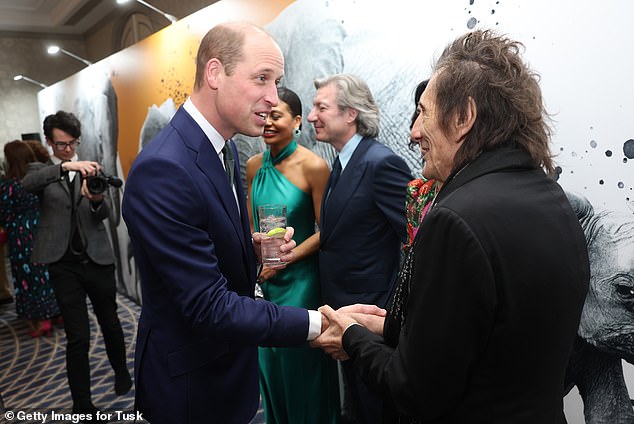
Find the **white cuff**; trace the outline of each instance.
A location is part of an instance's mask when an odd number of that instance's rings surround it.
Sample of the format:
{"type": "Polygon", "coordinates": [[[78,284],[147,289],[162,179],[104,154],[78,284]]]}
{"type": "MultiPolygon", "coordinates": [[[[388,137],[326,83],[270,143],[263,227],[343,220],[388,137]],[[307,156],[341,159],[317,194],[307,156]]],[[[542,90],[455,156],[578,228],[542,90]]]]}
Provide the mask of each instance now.
{"type": "Polygon", "coordinates": [[[311,341],[317,337],[321,334],[322,316],[321,312],[314,310],[308,310],[309,320],[309,327],[307,339],[309,341],[311,341]]]}

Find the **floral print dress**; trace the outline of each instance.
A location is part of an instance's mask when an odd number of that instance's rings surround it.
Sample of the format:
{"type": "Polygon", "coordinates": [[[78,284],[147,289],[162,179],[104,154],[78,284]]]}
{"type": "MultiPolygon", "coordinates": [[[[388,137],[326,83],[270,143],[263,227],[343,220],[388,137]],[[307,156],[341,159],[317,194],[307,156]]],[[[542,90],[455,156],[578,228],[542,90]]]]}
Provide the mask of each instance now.
{"type": "Polygon", "coordinates": [[[412,245],[416,234],[421,223],[425,215],[432,204],[438,189],[439,184],[434,180],[414,179],[408,183],[406,195],[406,205],[407,227],[408,238],[407,242],[403,247],[407,252],[412,245]]]}
{"type": "Polygon", "coordinates": [[[35,195],[26,191],[16,178],[0,180],[0,225],[4,226],[8,232],[9,246],[9,255],[12,277],[15,293],[15,303],[17,315],[22,319],[37,320],[49,319],[60,315],[60,311],[55,298],[54,292],[49,280],[48,267],[44,264],[34,263],[30,261],[33,245],[34,235],[39,216],[39,200],[35,195]]]}

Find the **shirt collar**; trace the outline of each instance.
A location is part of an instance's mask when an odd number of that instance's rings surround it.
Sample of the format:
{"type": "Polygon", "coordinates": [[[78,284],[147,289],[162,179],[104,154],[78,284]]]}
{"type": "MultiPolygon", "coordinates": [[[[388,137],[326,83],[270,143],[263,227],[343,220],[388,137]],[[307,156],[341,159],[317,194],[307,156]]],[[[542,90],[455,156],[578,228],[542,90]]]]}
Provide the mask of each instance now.
{"type": "Polygon", "coordinates": [[[220,155],[221,151],[224,147],[226,142],[216,129],[211,125],[193,103],[189,97],[183,105],[184,110],[190,115],[203,131],[212,144],[218,155],[220,155]]]}
{"type": "MultiPolygon", "coordinates": [[[[57,157],[58,156],[51,155],[50,158],[51,162],[56,165],[59,165],[62,161],[63,160],[57,157]]],[[[71,159],[70,161],[76,161],[78,160],[78,156],[76,153],[71,159]]]]}
{"type": "Polygon", "coordinates": [[[355,135],[347,142],[339,153],[339,158],[342,168],[342,172],[346,166],[357,147],[363,138],[361,135],[355,133],[355,135]]]}

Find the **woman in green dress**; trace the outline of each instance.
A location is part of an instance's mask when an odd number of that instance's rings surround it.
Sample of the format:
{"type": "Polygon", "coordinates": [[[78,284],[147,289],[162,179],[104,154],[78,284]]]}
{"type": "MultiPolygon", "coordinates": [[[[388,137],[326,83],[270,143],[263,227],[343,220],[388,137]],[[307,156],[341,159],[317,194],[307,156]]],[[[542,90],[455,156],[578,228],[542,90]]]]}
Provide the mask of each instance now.
{"type": "MultiPolygon", "coordinates": [[[[257,206],[265,204],[286,204],[288,225],[295,228],[294,239],[297,244],[292,262],[283,271],[264,267],[259,277],[265,299],[277,304],[314,309],[322,305],[318,266],[319,232],[315,230],[315,224],[319,219],[322,196],[329,176],[328,166],[322,158],[296,142],[301,130],[301,102],[295,93],[285,88],[278,88],[279,104],[270,112],[263,134],[264,141],[268,146],[267,150],[250,158],[246,167],[249,213],[253,231],[258,231],[257,206]]],[[[266,422],[270,424],[277,423],[337,423],[339,416],[339,395],[336,363],[319,349],[313,349],[306,345],[294,348],[259,348],[260,384],[266,422]]]]}

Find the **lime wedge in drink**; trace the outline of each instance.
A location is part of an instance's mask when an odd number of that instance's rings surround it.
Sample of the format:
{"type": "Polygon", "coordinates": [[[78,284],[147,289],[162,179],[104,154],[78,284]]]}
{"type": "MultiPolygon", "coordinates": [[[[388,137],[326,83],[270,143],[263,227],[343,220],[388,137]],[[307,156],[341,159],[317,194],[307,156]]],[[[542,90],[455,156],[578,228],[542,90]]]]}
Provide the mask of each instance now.
{"type": "Polygon", "coordinates": [[[267,236],[271,237],[280,238],[284,236],[286,232],[286,230],[285,228],[281,228],[277,227],[279,228],[275,228],[266,233],[267,236]]]}

